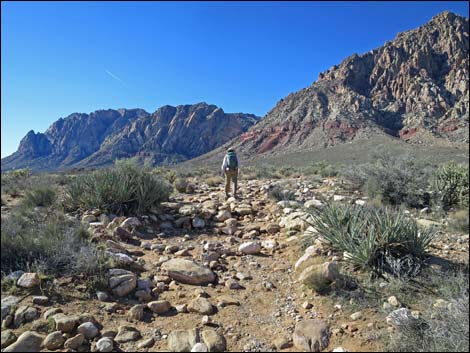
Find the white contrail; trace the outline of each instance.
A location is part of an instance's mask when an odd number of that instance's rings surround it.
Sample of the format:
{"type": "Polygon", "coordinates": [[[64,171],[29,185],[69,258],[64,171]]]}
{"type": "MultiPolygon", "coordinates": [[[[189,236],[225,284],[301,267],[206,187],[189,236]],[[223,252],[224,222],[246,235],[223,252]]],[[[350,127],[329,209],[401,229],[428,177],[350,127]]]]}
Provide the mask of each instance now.
{"type": "Polygon", "coordinates": [[[124,83],[124,81],[117,76],[111,72],[109,70],[105,69],[105,72],[113,78],[121,82],[122,83],[124,83]]]}

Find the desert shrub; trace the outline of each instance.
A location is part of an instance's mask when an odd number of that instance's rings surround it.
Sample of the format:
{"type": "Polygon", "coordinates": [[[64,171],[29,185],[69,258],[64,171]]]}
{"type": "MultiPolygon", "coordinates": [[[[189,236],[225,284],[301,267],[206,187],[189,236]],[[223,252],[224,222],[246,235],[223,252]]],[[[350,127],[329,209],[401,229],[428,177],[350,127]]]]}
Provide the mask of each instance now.
{"type": "Polygon", "coordinates": [[[208,185],[212,187],[220,185],[223,181],[223,178],[219,176],[211,176],[213,177],[209,177],[205,180],[208,185]]]}
{"type": "Polygon", "coordinates": [[[437,170],[434,174],[431,182],[432,188],[439,202],[445,210],[455,206],[468,206],[469,202],[469,170],[468,166],[455,164],[456,163],[450,163],[444,165],[437,169],[437,170]]]}
{"type": "Polygon", "coordinates": [[[448,228],[452,231],[462,232],[465,233],[469,233],[469,210],[467,209],[463,209],[465,210],[460,210],[449,214],[449,219],[448,228]]]}
{"type": "Polygon", "coordinates": [[[386,343],[386,350],[393,352],[469,352],[469,281],[468,274],[458,272],[456,273],[435,274],[432,278],[428,278],[430,283],[437,285],[436,293],[439,299],[444,299],[450,304],[445,307],[436,308],[432,305],[436,298],[435,296],[428,297],[422,304],[424,309],[421,316],[420,325],[412,324],[405,324],[394,330],[386,343]]]}
{"type": "Polygon", "coordinates": [[[319,175],[324,178],[327,177],[332,177],[337,175],[338,171],[334,166],[330,165],[323,161],[313,163],[311,167],[308,168],[308,172],[312,173],[316,175],[319,175]]]}
{"type": "Polygon", "coordinates": [[[3,193],[9,194],[12,196],[18,196],[27,189],[31,186],[31,169],[18,169],[16,170],[10,171],[6,173],[1,173],[1,188],[3,193]]]}
{"type": "MultiPolygon", "coordinates": [[[[425,257],[427,249],[435,233],[428,229],[422,231],[414,220],[406,217],[403,213],[384,208],[371,208],[354,205],[327,205],[323,210],[310,210],[310,223],[321,235],[320,239],[335,250],[344,252],[344,260],[356,267],[370,269],[379,274],[388,273],[398,276],[415,276],[421,267],[421,260],[425,257]]],[[[315,233],[309,233],[311,243],[316,238],[315,233]]]]}
{"type": "Polygon", "coordinates": [[[385,151],[381,151],[371,155],[375,162],[347,168],[343,171],[343,175],[366,193],[371,198],[379,197],[386,203],[393,205],[397,205],[404,204],[411,207],[422,207],[428,204],[430,199],[430,195],[428,191],[428,185],[431,172],[431,167],[425,162],[419,161],[410,155],[394,156],[385,151]]]}
{"type": "Polygon", "coordinates": [[[151,168],[139,166],[134,160],[123,160],[117,161],[114,168],[100,170],[76,176],[65,188],[65,199],[64,204],[68,210],[97,208],[118,214],[141,213],[147,211],[161,202],[167,199],[170,193],[170,187],[168,183],[159,176],[151,172],[151,168]]]}
{"type": "Polygon", "coordinates": [[[295,200],[295,193],[284,186],[279,184],[277,184],[275,185],[269,189],[268,193],[268,197],[269,197],[277,201],[295,200]]]}
{"type": "Polygon", "coordinates": [[[178,177],[175,181],[174,183],[174,187],[177,191],[181,193],[185,193],[188,185],[188,182],[186,178],[182,177],[178,177]]]}
{"type": "Polygon", "coordinates": [[[105,270],[107,260],[103,251],[90,242],[89,235],[79,222],[68,219],[61,213],[44,214],[28,209],[21,208],[2,218],[1,247],[1,271],[5,274],[18,270],[39,272],[47,274],[60,275],[76,275],[97,276],[105,270]]]}
{"type": "Polygon", "coordinates": [[[24,198],[22,201],[24,205],[35,207],[36,206],[51,206],[55,201],[57,196],[55,190],[49,187],[45,186],[38,186],[33,188],[30,190],[26,191],[24,198]]]}

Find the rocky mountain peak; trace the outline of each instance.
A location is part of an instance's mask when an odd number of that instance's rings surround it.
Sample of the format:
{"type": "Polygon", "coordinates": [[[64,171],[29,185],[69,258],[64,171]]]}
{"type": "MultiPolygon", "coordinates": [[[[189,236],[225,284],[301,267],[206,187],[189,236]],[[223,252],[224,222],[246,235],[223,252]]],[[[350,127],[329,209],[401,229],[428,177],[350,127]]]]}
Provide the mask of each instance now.
{"type": "Polygon", "coordinates": [[[262,121],[240,137],[236,143],[239,149],[252,153],[274,153],[332,145],[376,134],[388,134],[412,142],[417,134],[426,133],[430,136],[456,142],[468,142],[469,70],[469,19],[449,12],[444,12],[434,17],[427,23],[416,29],[399,33],[394,40],[386,42],[383,46],[360,55],[354,54],[319,75],[318,80],[310,86],[281,99],[262,121]]]}

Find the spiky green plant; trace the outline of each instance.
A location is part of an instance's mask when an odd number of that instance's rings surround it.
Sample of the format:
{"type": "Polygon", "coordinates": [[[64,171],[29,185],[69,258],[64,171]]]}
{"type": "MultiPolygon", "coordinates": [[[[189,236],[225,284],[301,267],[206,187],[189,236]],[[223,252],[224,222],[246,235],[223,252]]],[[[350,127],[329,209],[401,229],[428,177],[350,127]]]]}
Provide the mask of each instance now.
{"type": "Polygon", "coordinates": [[[121,214],[134,213],[142,213],[157,205],[168,198],[171,189],[167,182],[162,178],[154,173],[147,167],[138,166],[137,163],[131,160],[124,160],[122,161],[117,161],[115,167],[111,169],[100,170],[78,176],[68,184],[65,190],[65,199],[64,204],[66,208],[71,210],[78,209],[87,209],[98,208],[104,210],[121,214]]]}
{"type": "MultiPolygon", "coordinates": [[[[358,206],[342,205],[329,205],[321,210],[310,210],[311,214],[310,223],[318,231],[319,239],[334,249],[345,253],[345,260],[355,266],[367,269],[371,269],[379,273],[393,272],[395,260],[405,256],[409,256],[416,261],[417,267],[420,260],[424,258],[426,251],[435,233],[429,229],[421,230],[415,221],[398,212],[385,208],[370,208],[358,206]]],[[[316,237],[315,233],[310,233],[309,237],[316,237]]]]}

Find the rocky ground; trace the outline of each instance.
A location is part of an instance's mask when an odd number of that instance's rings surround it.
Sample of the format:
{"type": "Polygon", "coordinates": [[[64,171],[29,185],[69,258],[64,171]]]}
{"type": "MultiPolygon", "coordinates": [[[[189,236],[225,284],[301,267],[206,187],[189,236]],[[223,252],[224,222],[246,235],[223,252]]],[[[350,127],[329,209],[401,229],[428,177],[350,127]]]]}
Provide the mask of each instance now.
{"type": "MultiPolygon", "coordinates": [[[[363,205],[369,201],[357,193],[347,192],[331,178],[315,184],[299,179],[290,181],[290,186],[296,190],[296,201],[275,201],[267,195],[275,181],[250,180],[241,182],[239,197],[226,200],[221,185],[211,187],[203,182],[189,186],[188,193],[178,194],[146,216],[126,218],[103,214],[98,210],[72,215],[88,225],[96,241],[103,241],[115,267],[107,272],[107,288],[94,294],[92,300],[86,297],[86,281],[75,278],[59,278],[54,281],[54,291],[42,291],[38,274],[13,273],[17,286],[24,288],[21,295],[2,293],[2,350],[6,352],[34,350],[97,351],[320,351],[383,351],[381,336],[393,329],[398,317],[413,317],[419,314],[419,308],[405,308],[392,296],[386,300],[391,314],[387,316],[379,306],[358,307],[352,298],[346,305],[337,298],[320,295],[302,285],[302,281],[313,273],[317,273],[333,284],[339,277],[338,271],[342,263],[342,254],[331,252],[318,242],[305,249],[303,235],[309,232],[305,207],[321,208],[327,200],[363,205]]],[[[432,246],[435,258],[460,261],[468,257],[468,237],[441,235],[432,246]]]]}

